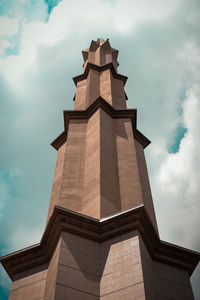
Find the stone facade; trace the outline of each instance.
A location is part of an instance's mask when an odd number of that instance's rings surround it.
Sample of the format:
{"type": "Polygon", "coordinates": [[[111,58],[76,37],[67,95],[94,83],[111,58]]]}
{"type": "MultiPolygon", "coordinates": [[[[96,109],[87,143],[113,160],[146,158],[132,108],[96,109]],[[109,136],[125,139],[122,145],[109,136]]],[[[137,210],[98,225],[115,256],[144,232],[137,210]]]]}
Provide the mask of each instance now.
{"type": "Polygon", "coordinates": [[[165,300],[166,296],[170,299],[182,299],[187,300],[194,299],[188,274],[188,272],[179,268],[152,259],[146,247],[140,234],[137,230],[133,230],[100,243],[96,241],[73,234],[65,231],[61,232],[60,237],[49,263],[18,274],[14,279],[9,300],[24,299],[64,300],[66,299],[87,300],[100,299],[104,300],[125,299],[129,300],[134,299],[147,300],[165,300]]]}

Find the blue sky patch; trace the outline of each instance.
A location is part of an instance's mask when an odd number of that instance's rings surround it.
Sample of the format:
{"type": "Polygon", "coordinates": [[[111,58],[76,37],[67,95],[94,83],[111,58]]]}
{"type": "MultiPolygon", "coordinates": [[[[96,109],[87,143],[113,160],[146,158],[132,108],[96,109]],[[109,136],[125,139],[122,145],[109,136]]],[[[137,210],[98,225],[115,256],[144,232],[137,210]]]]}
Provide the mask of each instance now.
{"type": "Polygon", "coordinates": [[[50,14],[53,8],[58,5],[58,3],[62,1],[63,0],[45,0],[45,1],[48,6],[48,13],[50,14]]]}
{"type": "Polygon", "coordinates": [[[19,27],[17,34],[14,35],[7,38],[7,39],[10,43],[10,45],[7,49],[6,47],[5,54],[6,56],[13,55],[15,55],[19,53],[20,41],[21,38],[22,24],[20,24],[19,27]]]}
{"type": "Polygon", "coordinates": [[[0,5],[0,15],[5,15],[11,17],[12,17],[11,13],[11,9],[13,1],[11,0],[1,0],[0,5]]]}
{"type": "Polygon", "coordinates": [[[44,0],[45,1],[39,0],[30,0],[21,2],[16,0],[0,0],[0,16],[6,16],[10,18],[19,18],[24,21],[28,22],[35,21],[46,21],[47,17],[49,16],[48,1],[44,0]]]}
{"type": "MultiPolygon", "coordinates": [[[[11,286],[11,280],[4,269],[2,265],[0,263],[0,299],[3,300],[8,300],[10,288],[11,286]]],[[[1,256],[2,254],[2,253],[0,253],[1,256]]],[[[6,253],[3,253],[3,255],[4,254],[6,253]]]]}
{"type": "Polygon", "coordinates": [[[177,153],[179,150],[180,144],[182,139],[187,132],[187,128],[185,128],[181,125],[183,124],[179,124],[177,128],[176,129],[174,141],[174,143],[168,147],[168,152],[171,153],[177,153]]]}
{"type": "Polygon", "coordinates": [[[4,287],[3,289],[0,285],[0,299],[3,300],[8,300],[9,294],[9,290],[6,290],[4,287]]]}

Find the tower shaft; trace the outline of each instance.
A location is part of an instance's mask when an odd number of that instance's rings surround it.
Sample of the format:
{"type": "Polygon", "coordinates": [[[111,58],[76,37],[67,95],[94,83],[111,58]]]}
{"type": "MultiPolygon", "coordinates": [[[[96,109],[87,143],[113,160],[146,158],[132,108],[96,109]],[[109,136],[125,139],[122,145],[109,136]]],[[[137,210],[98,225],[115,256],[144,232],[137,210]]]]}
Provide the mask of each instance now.
{"type": "Polygon", "coordinates": [[[84,63],[84,74],[76,77],[74,80],[77,85],[75,100],[75,112],[64,112],[66,116],[70,113],[73,119],[68,118],[65,122],[66,140],[58,149],[58,156],[49,209],[48,217],[49,219],[55,205],[60,206],[98,219],[144,204],[156,229],[157,228],[143,148],[147,145],[139,140],[134,131],[136,131],[136,110],[127,110],[126,105],[125,90],[124,92],[125,77],[117,73],[117,57],[118,51],[110,47],[109,40],[99,42],[99,43],[92,41],[89,49],[83,51],[84,63]],[[93,103],[93,110],[89,115],[87,112],[93,103]],[[82,109],[82,115],[76,115],[76,111],[82,109]]]}

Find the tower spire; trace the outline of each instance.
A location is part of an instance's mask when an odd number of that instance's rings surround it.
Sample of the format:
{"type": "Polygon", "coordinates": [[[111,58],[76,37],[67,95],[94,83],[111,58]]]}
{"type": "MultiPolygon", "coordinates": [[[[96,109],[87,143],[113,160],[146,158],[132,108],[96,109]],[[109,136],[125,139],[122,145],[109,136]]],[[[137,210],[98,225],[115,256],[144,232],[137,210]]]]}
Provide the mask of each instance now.
{"type": "Polygon", "coordinates": [[[83,51],[84,63],[84,73],[74,78],[77,86],[74,111],[64,111],[65,131],[52,144],[58,151],[58,155],[48,215],[48,220],[51,215],[55,205],[61,206],[99,219],[124,210],[140,205],[144,205],[157,231],[157,226],[143,149],[151,142],[138,130],[136,123],[137,113],[136,109],[127,110],[124,87],[127,77],[117,73],[117,60],[118,50],[111,47],[108,40],[91,41],[90,47],[83,51]]]}
{"type": "Polygon", "coordinates": [[[90,105],[100,96],[116,109],[126,109],[126,101],[127,97],[124,88],[125,82],[126,84],[127,77],[119,74],[118,75],[117,68],[119,64],[117,59],[118,55],[118,51],[110,46],[109,40],[97,39],[97,41],[92,41],[89,48],[82,51],[84,62],[83,66],[84,72],[83,74],[75,77],[73,79],[76,85],[75,104],[74,106],[75,110],[86,109],[90,105]]]}
{"type": "Polygon", "coordinates": [[[110,46],[109,39],[104,40],[103,38],[97,38],[97,41],[92,41],[89,48],[85,50],[82,51],[84,62],[84,70],[86,67],[88,62],[101,66],[106,64],[108,63],[112,63],[117,73],[117,68],[119,64],[117,60],[118,54],[118,50],[115,49],[110,46]]]}

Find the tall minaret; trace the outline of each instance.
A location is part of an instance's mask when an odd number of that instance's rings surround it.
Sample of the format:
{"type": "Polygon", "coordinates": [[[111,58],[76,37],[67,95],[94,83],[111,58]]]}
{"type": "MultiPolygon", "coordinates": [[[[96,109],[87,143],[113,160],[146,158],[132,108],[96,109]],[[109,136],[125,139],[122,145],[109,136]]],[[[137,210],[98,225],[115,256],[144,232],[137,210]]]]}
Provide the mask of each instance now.
{"type": "Polygon", "coordinates": [[[77,87],[75,98],[74,111],[64,111],[65,138],[60,143],[60,136],[53,142],[53,146],[58,150],[58,155],[48,216],[49,219],[55,205],[59,206],[99,219],[140,205],[144,205],[156,229],[157,228],[143,149],[149,144],[149,140],[136,129],[136,110],[126,110],[126,95],[123,87],[128,78],[117,73],[117,61],[118,51],[112,48],[108,40],[91,41],[89,49],[83,51],[84,65],[84,74],[73,78],[77,87]]]}
{"type": "Polygon", "coordinates": [[[124,88],[127,78],[117,72],[118,62],[118,51],[110,46],[109,40],[98,39],[91,42],[90,47],[82,52],[84,61],[83,68],[83,74],[73,78],[76,86],[73,111],[64,111],[64,131],[53,141],[52,145],[58,152],[46,227],[40,243],[3,257],[1,261],[13,282],[9,300],[33,299],[58,300],[70,299],[83,300],[101,299],[105,300],[118,299],[133,300],[146,299],[157,300],[171,299],[178,300],[182,299],[189,300],[194,299],[189,278],[197,264],[200,257],[198,253],[161,241],[159,237],[144,154],[144,149],[150,142],[136,127],[137,109],[127,109],[126,104],[127,97],[124,88]]]}

